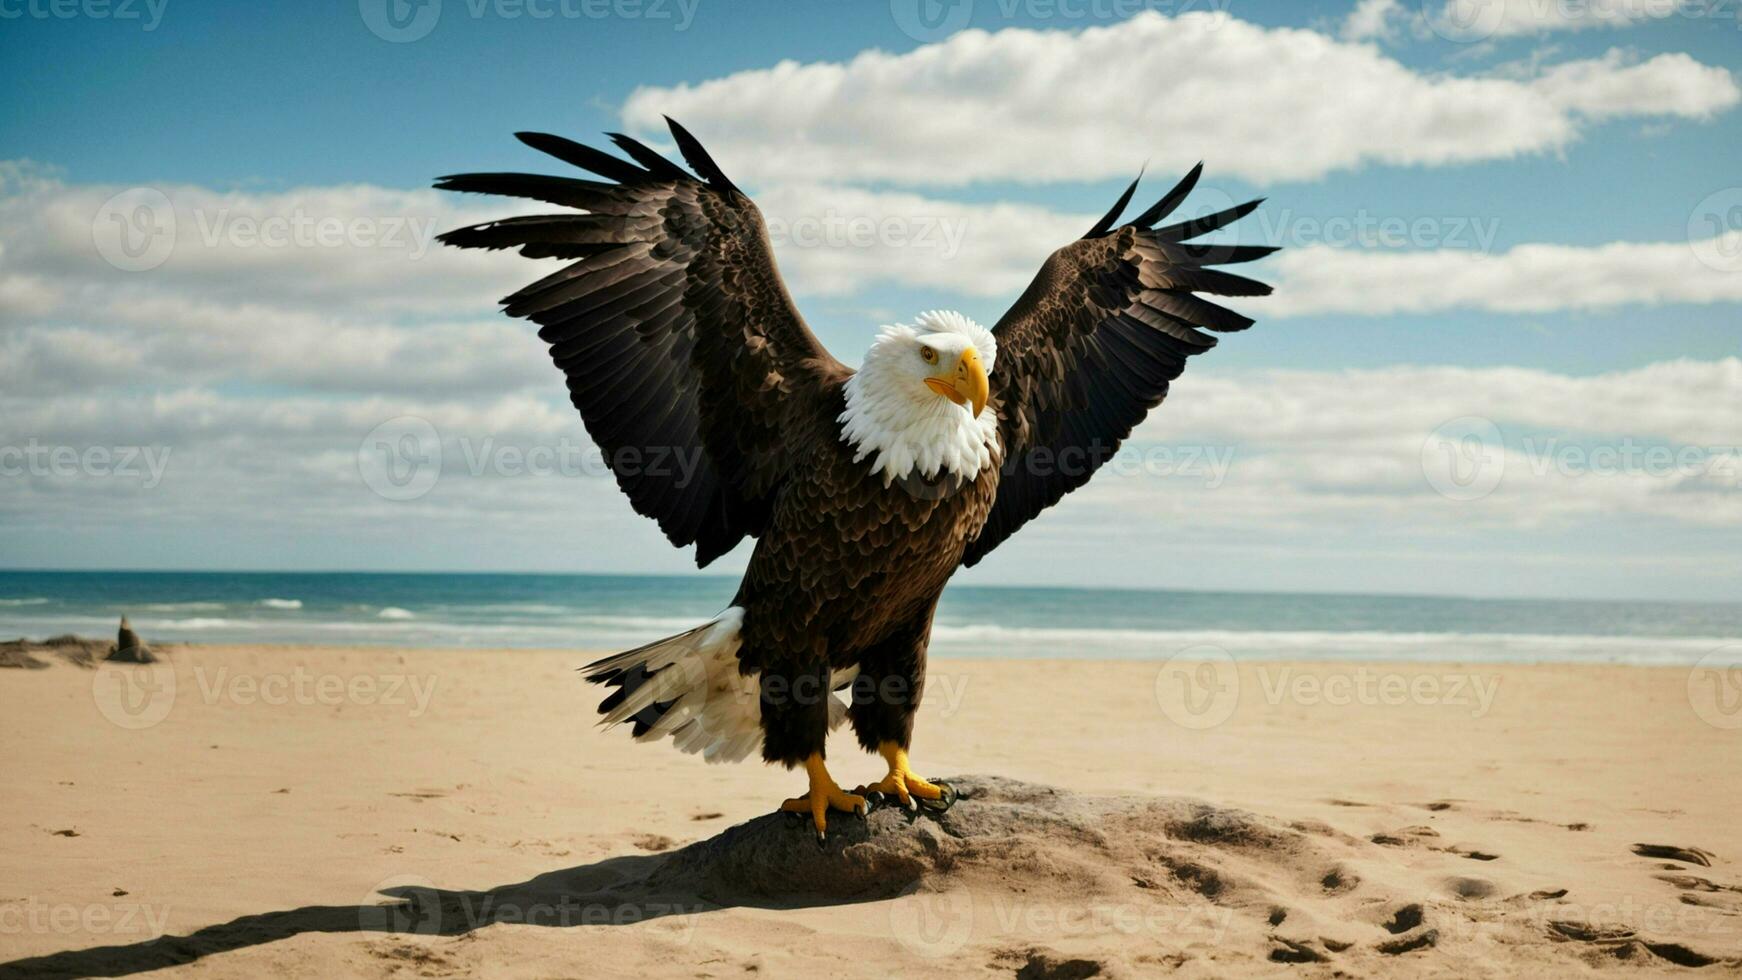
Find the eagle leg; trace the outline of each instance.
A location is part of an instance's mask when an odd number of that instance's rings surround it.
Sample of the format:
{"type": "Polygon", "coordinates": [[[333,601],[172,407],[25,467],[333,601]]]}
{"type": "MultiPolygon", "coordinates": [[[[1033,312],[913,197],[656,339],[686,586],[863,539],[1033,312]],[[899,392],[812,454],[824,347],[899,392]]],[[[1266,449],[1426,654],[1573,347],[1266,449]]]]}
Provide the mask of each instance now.
{"type": "Polygon", "coordinates": [[[862,793],[873,792],[896,797],[904,808],[911,808],[916,797],[923,806],[932,801],[942,802],[947,798],[953,803],[953,791],[946,796],[947,785],[929,782],[915,775],[911,769],[905,748],[895,741],[883,741],[877,749],[889,766],[888,774],[881,781],[859,788],[856,792],[862,793]]]}
{"type": "Polygon", "coordinates": [[[781,811],[811,813],[819,842],[826,836],[827,810],[833,809],[864,815],[869,809],[864,796],[844,792],[826,770],[822,753],[813,753],[806,759],[805,766],[809,780],[809,789],[806,795],[789,799],[781,803],[781,811]]]}

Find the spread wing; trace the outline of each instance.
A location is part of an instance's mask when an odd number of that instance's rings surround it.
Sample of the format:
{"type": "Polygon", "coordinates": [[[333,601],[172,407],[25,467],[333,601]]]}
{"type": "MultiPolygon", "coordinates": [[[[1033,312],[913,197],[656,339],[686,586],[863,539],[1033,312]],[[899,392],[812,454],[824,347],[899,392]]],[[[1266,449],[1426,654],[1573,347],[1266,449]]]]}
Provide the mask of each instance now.
{"type": "Polygon", "coordinates": [[[527,257],[577,260],[505,299],[505,313],[535,321],[556,365],[565,372],[573,403],[636,512],[654,518],[674,545],[695,544],[700,567],[767,528],[775,492],[787,476],[788,440],[804,413],[823,411],[823,393],[851,372],[830,355],[803,322],[779,276],[760,214],[684,128],[667,119],[679,149],[699,179],[642,144],[618,133],[611,136],[631,161],[548,134],[519,133],[522,142],[607,181],[512,173],[477,173],[443,177],[435,185],[440,189],[524,197],[584,211],[510,218],[448,231],[440,241],[467,248],[517,248],[527,257]]]}
{"type": "Polygon", "coordinates": [[[998,402],[1005,458],[996,500],[981,534],[967,547],[963,561],[970,567],[1037,514],[1089,480],[1151,409],[1160,403],[1189,357],[1215,346],[1216,338],[1203,331],[1241,331],[1254,322],[1197,295],[1248,296],[1269,294],[1269,286],[1210,266],[1250,261],[1276,251],[1270,247],[1194,245],[1187,242],[1249,214],[1260,200],[1159,229],[1152,227],[1179,206],[1201,174],[1201,164],[1153,206],[1120,227],[1112,227],[1137,187],[1135,181],[1084,238],[1053,252],[1022,296],[996,325],[997,359],[992,381],[994,401],[998,402]]]}

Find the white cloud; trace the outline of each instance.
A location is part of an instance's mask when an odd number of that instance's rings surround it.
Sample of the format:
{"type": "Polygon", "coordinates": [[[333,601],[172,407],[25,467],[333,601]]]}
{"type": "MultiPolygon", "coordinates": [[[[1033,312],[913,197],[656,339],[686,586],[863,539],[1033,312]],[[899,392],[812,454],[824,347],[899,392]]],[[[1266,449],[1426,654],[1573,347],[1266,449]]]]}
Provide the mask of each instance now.
{"type": "Polygon", "coordinates": [[[1347,16],[1341,28],[1341,36],[1346,40],[1355,41],[1390,38],[1395,32],[1395,21],[1406,13],[1399,0],[1357,0],[1356,5],[1347,16]]]}
{"type": "Polygon", "coordinates": [[[0,167],[0,388],[38,392],[94,385],[146,387],[249,382],[331,391],[511,390],[559,384],[531,328],[494,313],[494,300],[542,273],[544,266],[510,254],[465,254],[434,244],[433,234],[484,216],[525,211],[512,201],[478,212],[479,202],[423,191],[406,192],[359,185],[254,195],[172,184],[155,190],[164,206],[142,212],[105,205],[118,194],[138,196],[125,188],[64,184],[45,171],[15,164],[0,167]],[[159,264],[130,272],[113,219],[120,216],[141,257],[154,235],[167,244],[159,264]],[[123,264],[105,262],[104,247],[123,264]]]}
{"type": "Polygon", "coordinates": [[[1400,251],[1313,246],[1286,250],[1272,259],[1277,289],[1272,297],[1242,301],[1249,316],[1280,316],[1333,313],[1376,315],[1470,309],[1506,313],[1537,313],[1673,303],[1705,304],[1742,302],[1742,277],[1736,270],[1704,263],[1696,247],[1727,255],[1742,254],[1742,232],[1730,232],[1718,238],[1696,242],[1616,243],[1587,247],[1528,243],[1498,254],[1463,249],[1400,251]]]}
{"type": "Polygon", "coordinates": [[[72,287],[101,292],[114,301],[173,290],[195,294],[205,301],[281,302],[308,309],[327,308],[388,314],[447,312],[457,304],[475,306],[480,293],[494,299],[538,269],[514,255],[466,255],[434,244],[433,235],[460,224],[531,210],[514,202],[489,204],[429,190],[404,191],[361,185],[304,188],[269,194],[223,192],[186,184],[144,188],[67,184],[39,171],[28,180],[0,181],[0,257],[7,273],[0,281],[0,316],[39,313],[56,297],[69,298],[72,287]]]}
{"type": "Polygon", "coordinates": [[[1179,380],[1168,402],[1140,429],[1140,437],[1202,439],[1282,447],[1376,445],[1401,437],[1417,440],[1450,419],[1476,414],[1519,432],[1548,431],[1608,436],[1625,435],[1698,445],[1724,445],[1742,442],[1742,360],[1729,358],[1717,361],[1672,360],[1629,370],[1582,376],[1519,367],[1471,368],[1440,366],[1405,366],[1337,371],[1271,370],[1233,374],[1193,370],[1179,380]]]}
{"type": "Polygon", "coordinates": [[[728,173],[747,181],[862,182],[947,186],[998,180],[1033,183],[1124,176],[1145,159],[1163,171],[1180,170],[1205,157],[1218,172],[1262,183],[1308,179],[1369,165],[1443,165],[1557,151],[1577,140],[1592,121],[1622,116],[1705,118],[1742,99],[1729,71],[1668,54],[1633,64],[1616,53],[1594,61],[1560,63],[1524,79],[1415,72],[1367,43],[1351,43],[1303,29],[1261,27],[1220,13],[1190,13],[1172,18],[1150,12],[1115,25],[1075,31],[969,30],[900,55],[868,50],[845,62],[783,63],[690,85],[638,88],[623,104],[623,118],[634,129],[657,134],[664,113],[689,123],[728,173]]]}
{"type": "Polygon", "coordinates": [[[796,292],[821,296],[849,294],[877,284],[938,288],[972,296],[1010,296],[1013,300],[1052,250],[1081,237],[1098,216],[1063,214],[1036,206],[1006,202],[966,204],[903,192],[875,191],[839,186],[777,184],[755,197],[769,227],[781,271],[796,292]]]}
{"type": "Polygon", "coordinates": [[[1720,10],[1720,6],[1680,0],[1447,0],[1429,19],[1429,25],[1436,33],[1457,40],[1523,35],[1549,31],[1628,27],[1645,21],[1661,19],[1683,13],[1697,13],[1703,9],[1720,10]]]}
{"type": "Polygon", "coordinates": [[[1446,521],[1509,528],[1565,527],[1630,517],[1709,527],[1742,528],[1742,359],[1674,361],[1584,378],[1523,368],[1396,367],[1341,371],[1188,372],[1134,437],[1134,443],[1200,447],[1232,455],[1224,478],[1212,480],[1201,474],[1170,474],[1173,489],[1162,493],[1150,480],[1096,480],[1076,516],[1104,520],[1107,510],[1174,515],[1198,525],[1293,528],[1341,526],[1350,532],[1379,527],[1429,529],[1446,521]],[[1494,487],[1470,499],[1444,493],[1435,483],[1441,434],[1467,430],[1447,426],[1472,417],[1491,423],[1495,441],[1476,447],[1469,461],[1489,469],[1494,487]],[[1210,495],[1179,492],[1194,487],[1210,495]]]}
{"type": "Polygon", "coordinates": [[[1664,53],[1642,63],[1632,61],[1629,54],[1613,48],[1601,58],[1563,63],[1545,68],[1531,85],[1546,99],[1568,111],[1592,119],[1660,115],[1709,116],[1736,103],[1736,85],[1726,69],[1702,65],[1684,53],[1664,53]]]}

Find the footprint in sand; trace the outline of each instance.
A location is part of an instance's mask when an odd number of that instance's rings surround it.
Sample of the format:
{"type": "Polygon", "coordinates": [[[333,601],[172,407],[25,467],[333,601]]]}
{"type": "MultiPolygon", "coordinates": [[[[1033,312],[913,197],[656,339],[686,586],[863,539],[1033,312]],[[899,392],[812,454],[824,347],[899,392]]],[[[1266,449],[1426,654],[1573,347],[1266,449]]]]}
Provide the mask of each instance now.
{"type": "Polygon", "coordinates": [[[1634,854],[1645,857],[1674,860],[1709,868],[1715,855],[1701,848],[1662,844],[1636,843],[1632,849],[1634,854]]]}
{"type": "Polygon", "coordinates": [[[1495,885],[1486,879],[1459,876],[1446,879],[1443,884],[1445,889],[1456,898],[1467,901],[1477,901],[1492,897],[1496,890],[1495,885]]]}
{"type": "Polygon", "coordinates": [[[1327,894],[1341,894],[1354,890],[1360,883],[1359,877],[1342,868],[1333,868],[1321,877],[1319,884],[1327,894]]]}
{"type": "MultiPolygon", "coordinates": [[[[1596,951],[1616,960],[1637,963],[1646,959],[1648,955],[1678,966],[1693,968],[1709,966],[1721,962],[1715,958],[1678,943],[1654,941],[1643,937],[1630,929],[1618,926],[1598,926],[1574,921],[1554,920],[1548,925],[1549,937],[1556,941],[1572,941],[1588,944],[1596,951]]],[[[1728,965],[1736,965],[1742,961],[1730,961],[1728,965]]]]}
{"type": "Polygon", "coordinates": [[[1426,929],[1412,935],[1377,943],[1374,948],[1382,954],[1397,955],[1431,947],[1437,944],[1439,937],[1438,931],[1434,929],[1426,929]]]}
{"type": "Polygon", "coordinates": [[[1446,853],[1453,854],[1467,859],[1486,862],[1498,859],[1499,855],[1470,847],[1466,845],[1453,845],[1444,849],[1446,853]]]}
{"type": "Polygon", "coordinates": [[[1424,909],[1422,905],[1412,903],[1399,908],[1388,921],[1382,924],[1382,928],[1393,935],[1397,935],[1411,931],[1421,925],[1424,920],[1424,909]]]}
{"type": "Polygon", "coordinates": [[[1440,837],[1438,831],[1425,825],[1413,825],[1387,833],[1374,834],[1369,839],[1372,843],[1388,846],[1407,846],[1417,844],[1423,839],[1440,837]]]}

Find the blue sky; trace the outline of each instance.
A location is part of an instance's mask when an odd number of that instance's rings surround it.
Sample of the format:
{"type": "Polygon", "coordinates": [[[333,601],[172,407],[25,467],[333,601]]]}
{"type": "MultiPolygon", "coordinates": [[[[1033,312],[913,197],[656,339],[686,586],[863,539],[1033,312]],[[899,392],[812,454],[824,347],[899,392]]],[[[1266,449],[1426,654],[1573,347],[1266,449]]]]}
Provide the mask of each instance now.
{"type": "Polygon", "coordinates": [[[508,134],[534,128],[590,140],[617,128],[655,137],[647,113],[671,110],[777,220],[842,205],[961,228],[964,247],[939,257],[893,248],[777,248],[802,309],[842,359],[855,362],[877,324],[939,306],[992,322],[1077,216],[1098,214],[1147,160],[1155,195],[1191,160],[1206,159],[1210,199],[1269,198],[1239,239],[1289,246],[1255,270],[1280,287],[1255,328],[1196,362],[1138,444],[1228,447],[1233,459],[1222,478],[1169,471],[1080,494],[974,574],[982,581],[1067,583],[1078,578],[1182,586],[1723,598],[1741,584],[1742,497],[1722,458],[1742,437],[1737,278],[1723,234],[1742,233],[1737,21],[1705,15],[1632,16],[1629,3],[1455,0],[1494,13],[1474,40],[1448,41],[1445,3],[977,0],[930,8],[964,36],[913,29],[913,1],[810,4],[443,0],[427,34],[396,44],[369,29],[380,4],[244,5],[186,0],[113,8],[0,0],[0,159],[0,204],[14,231],[0,242],[0,446],[165,447],[169,461],[159,482],[29,468],[0,477],[4,566],[109,567],[117,528],[140,537],[123,564],[140,567],[680,570],[686,564],[595,477],[452,474],[457,443],[585,441],[535,343],[494,313],[493,299],[534,273],[530,264],[368,247],[265,249],[198,230],[241,214],[439,221],[490,213],[488,201],[435,201],[429,178],[462,170],[549,168],[508,134]],[[354,449],[376,423],[404,415],[436,420],[450,474],[427,497],[384,502],[359,481],[354,449]],[[179,219],[174,256],[154,269],[120,272],[98,261],[88,241],[115,193],[160,189],[179,219]],[[1494,420],[1508,468],[1500,487],[1474,501],[1447,501],[1417,461],[1443,422],[1468,415],[1494,420]],[[1696,450],[1698,463],[1596,470],[1582,452],[1696,450]],[[1351,217],[1426,227],[1394,241],[1318,240],[1351,217]],[[1203,30],[1203,61],[1144,62],[1145,52],[1203,30]],[[786,60],[817,69],[800,79],[764,72],[786,60]],[[1700,237],[1713,238],[1719,264],[1695,260],[1700,237]],[[797,174],[800,151],[825,163],[797,174]]]}

